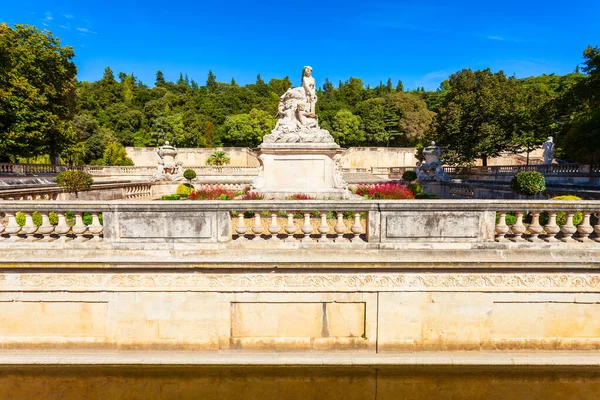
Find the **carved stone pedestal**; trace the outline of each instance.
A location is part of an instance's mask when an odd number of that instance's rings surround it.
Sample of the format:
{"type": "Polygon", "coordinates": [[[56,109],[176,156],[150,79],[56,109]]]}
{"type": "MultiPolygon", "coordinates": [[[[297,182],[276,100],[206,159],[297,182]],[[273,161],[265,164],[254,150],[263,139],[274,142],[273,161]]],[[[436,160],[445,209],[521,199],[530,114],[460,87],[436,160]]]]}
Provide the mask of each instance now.
{"type": "Polygon", "coordinates": [[[347,198],[351,195],[347,188],[347,184],[343,181],[339,164],[340,146],[334,143],[263,143],[257,151],[261,167],[260,173],[253,183],[251,191],[264,194],[266,198],[282,199],[298,193],[306,194],[319,199],[338,199],[347,198]]]}

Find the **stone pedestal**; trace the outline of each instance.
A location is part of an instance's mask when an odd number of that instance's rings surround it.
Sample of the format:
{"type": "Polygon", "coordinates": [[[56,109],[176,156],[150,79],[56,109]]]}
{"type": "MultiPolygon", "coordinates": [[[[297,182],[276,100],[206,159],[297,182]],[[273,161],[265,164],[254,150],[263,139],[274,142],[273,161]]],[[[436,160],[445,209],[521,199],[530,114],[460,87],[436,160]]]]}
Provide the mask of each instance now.
{"type": "Polygon", "coordinates": [[[259,160],[261,165],[259,175],[253,183],[251,191],[264,194],[268,198],[282,199],[291,195],[301,193],[320,199],[341,199],[350,197],[347,185],[343,180],[339,166],[339,159],[341,151],[339,145],[332,143],[263,143],[257,150],[259,160]]]}

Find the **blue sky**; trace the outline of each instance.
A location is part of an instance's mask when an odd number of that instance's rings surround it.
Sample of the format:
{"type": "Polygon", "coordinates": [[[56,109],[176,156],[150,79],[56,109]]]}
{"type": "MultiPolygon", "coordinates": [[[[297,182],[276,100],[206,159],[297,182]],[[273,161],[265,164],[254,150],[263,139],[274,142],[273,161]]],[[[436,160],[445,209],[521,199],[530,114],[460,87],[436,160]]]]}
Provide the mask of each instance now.
{"type": "Polygon", "coordinates": [[[600,1],[464,1],[384,1],[374,0],[319,1],[151,1],[61,1],[1,0],[0,22],[32,24],[51,31],[60,37],[62,44],[74,47],[79,80],[98,80],[107,65],[115,72],[132,72],[146,84],[153,86],[156,70],[162,70],[168,80],[177,80],[181,71],[201,84],[205,83],[208,70],[212,69],[219,81],[229,82],[232,75],[240,85],[254,82],[259,72],[266,82],[273,77],[282,78],[287,75],[298,85],[303,65],[312,65],[318,86],[328,77],[334,84],[354,76],[373,86],[391,77],[394,83],[400,78],[408,89],[422,86],[433,90],[450,74],[462,68],[502,70],[518,77],[552,73],[563,74],[570,72],[582,61],[582,50],[589,45],[600,45],[600,1]]]}

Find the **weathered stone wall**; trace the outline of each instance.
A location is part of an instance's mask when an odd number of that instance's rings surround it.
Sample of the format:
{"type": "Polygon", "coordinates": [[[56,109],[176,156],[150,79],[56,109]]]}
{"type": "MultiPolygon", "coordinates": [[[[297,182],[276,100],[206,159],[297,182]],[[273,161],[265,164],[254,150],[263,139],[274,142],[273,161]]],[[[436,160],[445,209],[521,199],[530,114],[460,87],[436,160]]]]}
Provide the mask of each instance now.
{"type": "MultiPolygon", "coordinates": [[[[258,166],[259,164],[257,159],[253,152],[249,148],[237,147],[227,147],[223,148],[179,148],[176,160],[182,162],[184,166],[205,166],[207,160],[214,151],[225,151],[230,159],[229,166],[258,166]]],[[[155,167],[160,159],[156,152],[156,148],[152,147],[143,148],[137,147],[126,147],[127,154],[133,161],[135,166],[151,166],[155,167]]]]}

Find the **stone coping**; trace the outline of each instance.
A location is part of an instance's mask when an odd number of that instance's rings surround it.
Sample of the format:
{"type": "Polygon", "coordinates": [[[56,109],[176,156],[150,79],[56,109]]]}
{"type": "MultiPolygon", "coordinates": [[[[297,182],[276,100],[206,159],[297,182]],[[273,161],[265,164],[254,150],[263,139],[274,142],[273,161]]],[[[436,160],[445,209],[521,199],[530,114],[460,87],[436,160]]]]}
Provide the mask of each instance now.
{"type": "Polygon", "coordinates": [[[469,250],[455,246],[455,248],[413,249],[406,251],[354,248],[350,245],[333,248],[300,248],[295,251],[288,249],[246,249],[237,244],[215,248],[198,249],[181,244],[173,244],[170,249],[163,243],[151,244],[128,243],[108,247],[99,242],[94,245],[89,242],[73,243],[66,248],[47,246],[53,243],[38,243],[18,242],[14,243],[0,242],[1,259],[0,268],[13,269],[34,268],[55,269],[59,266],[66,269],[132,269],[157,268],[171,270],[200,269],[213,270],[294,270],[298,272],[312,270],[358,271],[363,270],[418,270],[502,270],[515,269],[524,270],[547,269],[580,270],[596,270],[600,268],[600,252],[595,244],[582,248],[553,247],[537,248],[487,249],[469,250]]]}
{"type": "Polygon", "coordinates": [[[241,201],[235,200],[221,201],[217,200],[205,201],[180,200],[176,201],[158,201],[154,202],[129,200],[97,201],[54,201],[50,202],[30,201],[0,201],[0,212],[29,211],[170,211],[178,212],[199,211],[294,210],[317,210],[322,211],[337,210],[344,211],[348,210],[371,211],[517,211],[521,210],[534,211],[579,211],[600,212],[600,200],[565,201],[535,200],[528,201],[518,200],[436,200],[304,200],[300,201],[286,200],[268,200],[241,201]]]}
{"type": "Polygon", "coordinates": [[[528,351],[520,352],[498,351],[494,352],[464,351],[413,352],[391,353],[349,352],[324,353],[316,352],[298,354],[294,353],[252,353],[238,354],[230,352],[155,351],[120,351],[98,350],[91,351],[63,350],[0,350],[0,366],[35,365],[43,366],[60,365],[102,365],[107,366],[130,365],[166,365],[247,366],[386,366],[563,366],[600,367],[600,351],[528,351]]]}

